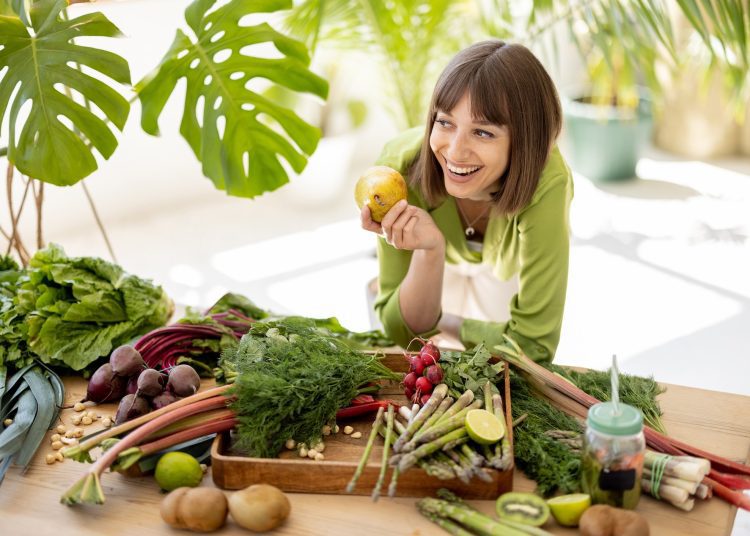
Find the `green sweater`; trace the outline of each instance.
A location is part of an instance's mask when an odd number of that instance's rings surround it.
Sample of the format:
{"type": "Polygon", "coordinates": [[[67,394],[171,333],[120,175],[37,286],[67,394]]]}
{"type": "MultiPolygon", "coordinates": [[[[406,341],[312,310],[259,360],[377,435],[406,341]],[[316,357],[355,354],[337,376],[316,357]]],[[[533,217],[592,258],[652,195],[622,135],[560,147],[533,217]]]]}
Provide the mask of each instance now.
{"type": "MultiPolygon", "coordinates": [[[[569,255],[569,209],[573,194],[572,174],[556,146],[550,154],[531,202],[516,215],[506,216],[493,213],[488,223],[481,253],[469,250],[454,198],[450,195],[437,207],[429,208],[419,192],[409,188],[408,202],[428,211],[446,239],[446,263],[489,263],[495,275],[503,281],[519,273],[519,290],[510,303],[511,319],[507,322],[491,322],[469,319],[462,321],[460,341],[469,348],[483,341],[490,348],[503,342],[503,333],[507,334],[519,343],[526,354],[535,361],[552,360],[559,341],[566,293],[569,255]]],[[[426,333],[415,334],[404,322],[399,303],[399,289],[410,265],[412,251],[395,249],[379,237],[378,242],[379,274],[379,292],[374,306],[387,335],[404,347],[416,336],[426,337],[436,333],[434,329],[426,333]]],[[[404,132],[385,146],[377,164],[389,166],[403,173],[418,154],[424,131],[419,127],[404,132]]]]}

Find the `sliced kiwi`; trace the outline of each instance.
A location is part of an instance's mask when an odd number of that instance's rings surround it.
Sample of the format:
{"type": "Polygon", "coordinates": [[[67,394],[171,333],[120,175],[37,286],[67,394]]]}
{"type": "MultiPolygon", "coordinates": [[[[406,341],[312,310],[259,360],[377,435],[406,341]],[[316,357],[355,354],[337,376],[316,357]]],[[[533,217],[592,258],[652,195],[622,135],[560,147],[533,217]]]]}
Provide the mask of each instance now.
{"type": "Polygon", "coordinates": [[[496,500],[496,510],[499,517],[503,520],[534,526],[541,526],[549,519],[550,513],[549,508],[544,499],[532,493],[518,492],[510,492],[502,495],[496,500]]]}

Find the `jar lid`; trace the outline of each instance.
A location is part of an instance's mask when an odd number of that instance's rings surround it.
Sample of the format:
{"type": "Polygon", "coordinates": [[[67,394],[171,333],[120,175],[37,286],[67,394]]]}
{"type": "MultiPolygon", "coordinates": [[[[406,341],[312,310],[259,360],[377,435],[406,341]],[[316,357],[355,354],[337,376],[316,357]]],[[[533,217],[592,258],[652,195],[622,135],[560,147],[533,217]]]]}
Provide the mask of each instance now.
{"type": "Polygon", "coordinates": [[[643,417],[641,411],[632,406],[622,403],[618,404],[619,413],[615,413],[615,408],[613,403],[609,402],[595,404],[589,408],[587,419],[587,425],[596,431],[611,435],[634,435],[640,433],[643,428],[643,417]]]}

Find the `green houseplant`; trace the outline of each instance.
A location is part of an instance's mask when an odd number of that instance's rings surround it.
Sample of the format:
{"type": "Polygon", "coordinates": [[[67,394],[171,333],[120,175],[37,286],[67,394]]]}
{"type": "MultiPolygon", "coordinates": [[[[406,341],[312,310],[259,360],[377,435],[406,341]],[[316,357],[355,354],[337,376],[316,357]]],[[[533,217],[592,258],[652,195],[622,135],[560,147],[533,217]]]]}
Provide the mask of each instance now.
{"type": "MultiPolygon", "coordinates": [[[[201,163],[203,172],[217,187],[234,196],[251,197],[276,189],[289,180],[280,158],[296,172],[301,172],[317,145],[321,131],[300,118],[295,112],[262,96],[251,83],[259,80],[326,99],[329,84],[309,69],[310,59],[306,46],[263,23],[251,25],[242,24],[243,17],[258,14],[267,15],[292,8],[292,0],[232,1],[218,6],[216,0],[194,0],[185,11],[186,31],[178,29],[173,42],[157,67],[133,88],[142,108],[141,126],[148,134],[159,134],[158,119],[179,78],[186,79],[187,91],[180,131],[201,163]],[[280,57],[266,58],[247,54],[243,49],[258,44],[273,45],[280,57]],[[262,120],[270,117],[274,125],[262,120]]],[[[40,208],[44,183],[67,187],[82,180],[98,167],[95,153],[106,159],[114,153],[119,141],[109,125],[121,131],[130,112],[130,102],[122,95],[132,88],[128,63],[122,57],[106,50],[76,44],[75,38],[87,36],[117,37],[119,30],[100,12],[69,19],[66,0],[3,0],[0,18],[0,72],[5,71],[0,88],[0,124],[7,113],[9,127],[7,135],[8,189],[11,193],[14,169],[26,176],[25,191],[31,190],[40,208]]],[[[23,262],[29,256],[16,228],[26,193],[19,207],[13,208],[13,195],[9,195],[11,230],[0,229],[23,262]]],[[[38,229],[38,248],[44,242],[38,229]]]]}

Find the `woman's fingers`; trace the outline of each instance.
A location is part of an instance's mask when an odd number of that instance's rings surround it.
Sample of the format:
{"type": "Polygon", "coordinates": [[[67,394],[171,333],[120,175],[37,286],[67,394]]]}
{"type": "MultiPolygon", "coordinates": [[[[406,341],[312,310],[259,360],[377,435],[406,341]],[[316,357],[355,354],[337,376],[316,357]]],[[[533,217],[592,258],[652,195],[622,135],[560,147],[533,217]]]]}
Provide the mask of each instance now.
{"type": "Polygon", "coordinates": [[[391,242],[394,247],[410,249],[410,245],[414,242],[413,238],[410,234],[418,221],[418,215],[419,209],[414,206],[409,206],[402,211],[391,227],[391,242]]]}
{"type": "Polygon", "coordinates": [[[383,231],[381,224],[372,220],[371,216],[371,212],[369,206],[365,205],[362,208],[360,215],[361,225],[362,228],[380,235],[383,231]]]}
{"type": "Polygon", "coordinates": [[[401,200],[394,205],[386,214],[381,223],[382,230],[387,242],[393,245],[393,225],[399,218],[404,211],[409,206],[406,200],[401,200]]]}

